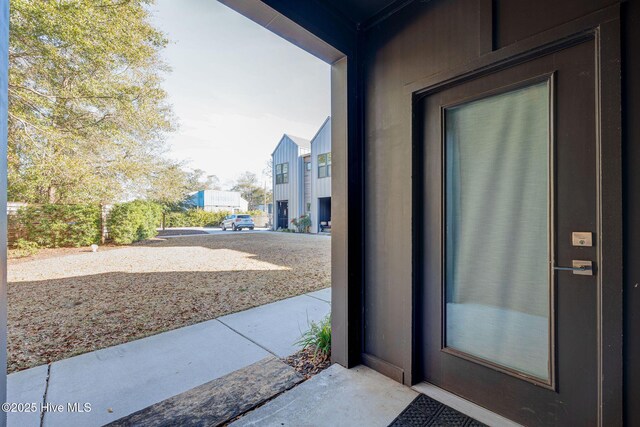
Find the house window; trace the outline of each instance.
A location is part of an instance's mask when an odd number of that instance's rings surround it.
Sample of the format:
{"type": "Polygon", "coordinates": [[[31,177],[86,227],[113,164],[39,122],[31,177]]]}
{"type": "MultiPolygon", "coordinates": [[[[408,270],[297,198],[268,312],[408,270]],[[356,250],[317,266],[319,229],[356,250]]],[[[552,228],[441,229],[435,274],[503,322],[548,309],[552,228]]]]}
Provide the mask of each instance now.
{"type": "Polygon", "coordinates": [[[306,162],[305,164],[305,168],[307,171],[311,171],[311,162],[306,162]]]}
{"type": "Polygon", "coordinates": [[[307,202],[306,207],[306,211],[309,212],[311,211],[311,203],[309,202],[307,202]]]}
{"type": "Polygon", "coordinates": [[[318,178],[323,178],[331,176],[331,153],[326,153],[318,155],[318,178]]]}
{"type": "Polygon", "coordinates": [[[288,183],[288,163],[283,163],[281,164],[277,164],[276,167],[276,184],[284,184],[288,183]]]}

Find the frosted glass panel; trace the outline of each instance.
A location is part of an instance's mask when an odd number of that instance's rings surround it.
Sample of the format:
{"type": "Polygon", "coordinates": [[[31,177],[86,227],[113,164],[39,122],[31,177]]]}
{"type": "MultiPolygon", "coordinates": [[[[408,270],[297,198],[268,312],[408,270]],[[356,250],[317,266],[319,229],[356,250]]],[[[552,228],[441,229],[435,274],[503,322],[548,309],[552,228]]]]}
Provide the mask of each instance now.
{"type": "Polygon", "coordinates": [[[549,321],[550,299],[549,262],[549,184],[549,89],[546,82],[458,106],[445,110],[446,222],[445,272],[446,276],[446,346],[495,364],[545,380],[549,380],[549,321]]]}

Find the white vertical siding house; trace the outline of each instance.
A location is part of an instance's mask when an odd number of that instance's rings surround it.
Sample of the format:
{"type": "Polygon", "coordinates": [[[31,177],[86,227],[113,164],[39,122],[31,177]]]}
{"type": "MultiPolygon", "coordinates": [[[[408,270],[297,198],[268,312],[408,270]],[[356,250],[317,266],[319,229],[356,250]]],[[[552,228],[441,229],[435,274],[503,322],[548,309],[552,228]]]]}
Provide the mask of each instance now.
{"type": "Polygon", "coordinates": [[[305,213],[304,180],[304,157],[309,157],[310,149],[310,143],[307,139],[284,134],[272,154],[273,170],[273,190],[274,210],[273,229],[289,228],[291,220],[305,213]]]}
{"type": "Polygon", "coordinates": [[[314,234],[319,231],[321,222],[327,222],[331,221],[331,116],[327,118],[311,141],[311,174],[312,178],[311,193],[311,217],[312,225],[311,230],[314,234]]]}
{"type": "Polygon", "coordinates": [[[311,141],[285,134],[280,141],[272,154],[273,166],[273,189],[274,211],[273,229],[286,228],[291,228],[290,223],[292,219],[305,214],[309,215],[311,219],[311,232],[317,234],[323,221],[326,225],[331,219],[331,118],[328,117],[311,141]]]}

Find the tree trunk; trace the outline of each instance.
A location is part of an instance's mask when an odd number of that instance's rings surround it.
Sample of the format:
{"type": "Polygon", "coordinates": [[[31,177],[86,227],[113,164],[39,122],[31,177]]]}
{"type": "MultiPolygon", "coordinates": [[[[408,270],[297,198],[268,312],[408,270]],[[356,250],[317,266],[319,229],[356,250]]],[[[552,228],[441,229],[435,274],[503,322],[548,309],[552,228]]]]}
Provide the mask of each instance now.
{"type": "Polygon", "coordinates": [[[56,202],[56,188],[53,186],[49,186],[47,190],[48,203],[53,204],[56,202]]]}

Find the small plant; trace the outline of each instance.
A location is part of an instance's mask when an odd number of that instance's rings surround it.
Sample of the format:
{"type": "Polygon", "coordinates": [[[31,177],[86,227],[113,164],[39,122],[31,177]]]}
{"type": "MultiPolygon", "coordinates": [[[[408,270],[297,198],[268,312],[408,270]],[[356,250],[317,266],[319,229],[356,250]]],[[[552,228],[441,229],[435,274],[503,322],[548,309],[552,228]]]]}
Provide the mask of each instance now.
{"type": "Polygon", "coordinates": [[[298,218],[295,218],[290,221],[292,225],[296,228],[299,233],[309,233],[311,226],[311,220],[309,215],[302,215],[298,218]]]}
{"type": "Polygon", "coordinates": [[[331,319],[329,314],[323,319],[317,323],[313,321],[309,322],[309,329],[303,333],[300,339],[294,344],[303,346],[303,349],[310,348],[314,348],[314,358],[320,355],[323,360],[327,360],[331,354],[331,319]]]}
{"type": "Polygon", "coordinates": [[[15,250],[14,254],[19,258],[34,255],[38,252],[39,246],[36,242],[30,241],[23,239],[17,239],[15,246],[15,250]]]}

